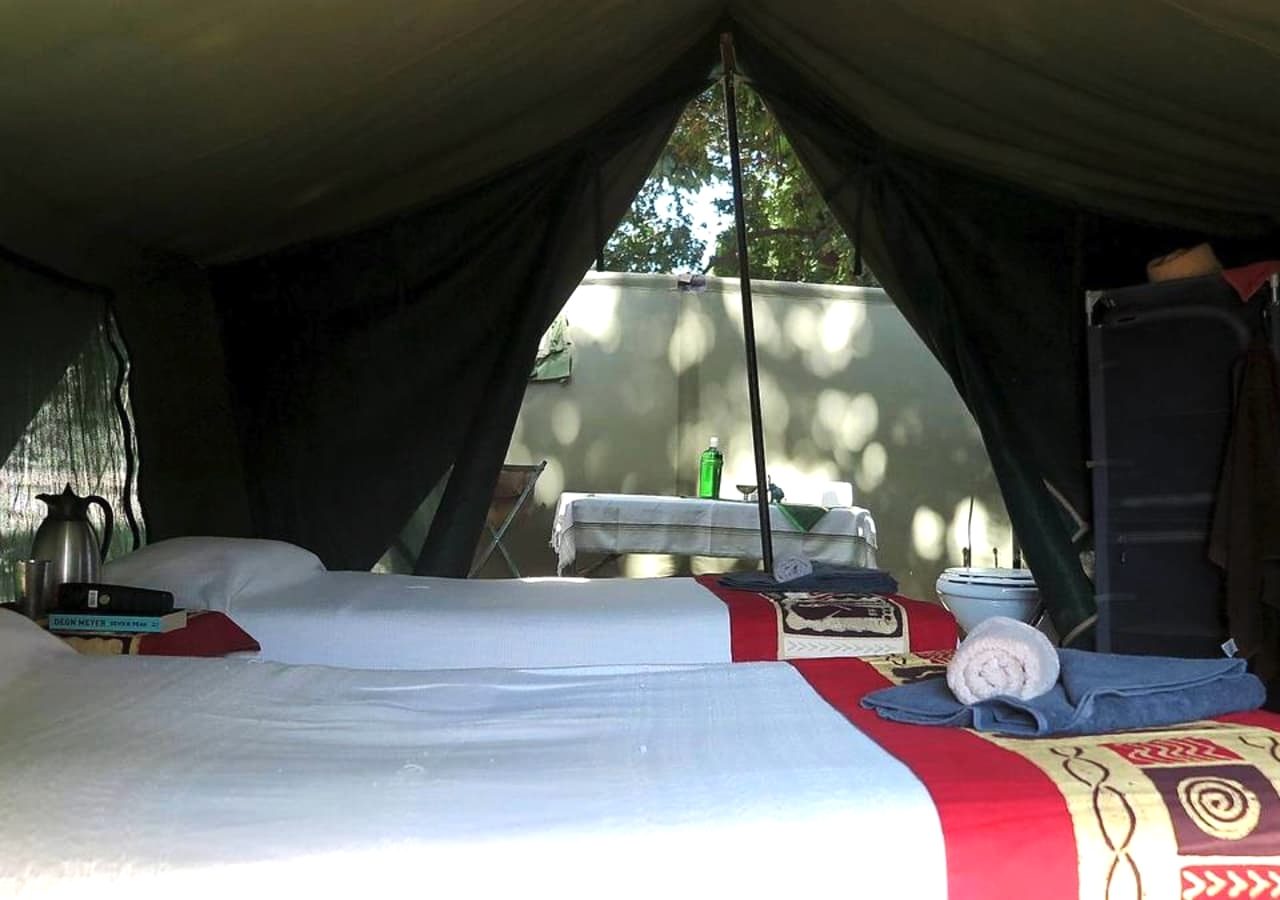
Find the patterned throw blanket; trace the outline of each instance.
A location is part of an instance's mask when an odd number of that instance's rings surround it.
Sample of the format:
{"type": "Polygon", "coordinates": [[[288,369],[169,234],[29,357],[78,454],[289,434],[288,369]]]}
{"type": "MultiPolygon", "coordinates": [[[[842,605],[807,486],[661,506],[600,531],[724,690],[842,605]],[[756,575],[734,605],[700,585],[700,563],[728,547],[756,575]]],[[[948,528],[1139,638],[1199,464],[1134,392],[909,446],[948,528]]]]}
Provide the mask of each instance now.
{"type": "Polygon", "coordinates": [[[860,593],[775,591],[759,592],[723,587],[715,575],[699,576],[696,580],[725,603],[730,617],[732,659],[737,662],[835,657],[861,658],[914,651],[952,650],[957,644],[958,630],[953,616],[942,606],[895,595],[860,593]]]}
{"type": "Polygon", "coordinates": [[[898,654],[874,660],[805,660],[792,663],[822,697],[918,775],[935,801],[946,841],[949,895],[954,898],[1036,897],[1040,900],[1092,900],[1096,898],[1280,898],[1280,716],[1263,712],[1239,713],[1180,726],[1116,734],[1033,739],[1003,738],[963,729],[929,728],[886,721],[858,704],[866,692],[942,675],[950,653],[898,654]]]}

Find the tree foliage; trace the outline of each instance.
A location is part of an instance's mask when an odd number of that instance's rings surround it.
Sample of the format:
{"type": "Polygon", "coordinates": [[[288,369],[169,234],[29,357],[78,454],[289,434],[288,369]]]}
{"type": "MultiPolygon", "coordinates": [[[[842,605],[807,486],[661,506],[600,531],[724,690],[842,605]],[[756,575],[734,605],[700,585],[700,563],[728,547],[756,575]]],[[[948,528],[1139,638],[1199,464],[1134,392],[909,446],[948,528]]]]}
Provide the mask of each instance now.
{"type": "MultiPolygon", "coordinates": [[[[690,103],[637,199],[604,250],[606,268],[638,272],[669,272],[701,269],[707,247],[695,232],[707,224],[694,222],[693,196],[701,192],[713,192],[714,206],[725,225],[715,236],[709,271],[718,276],[738,275],[737,235],[734,227],[726,119],[721,89],[717,84],[690,103]]],[[[854,248],[800,163],[778,123],[755,92],[741,85],[737,92],[744,203],[752,275],[756,278],[803,282],[875,285],[870,271],[854,276],[854,248]]]]}

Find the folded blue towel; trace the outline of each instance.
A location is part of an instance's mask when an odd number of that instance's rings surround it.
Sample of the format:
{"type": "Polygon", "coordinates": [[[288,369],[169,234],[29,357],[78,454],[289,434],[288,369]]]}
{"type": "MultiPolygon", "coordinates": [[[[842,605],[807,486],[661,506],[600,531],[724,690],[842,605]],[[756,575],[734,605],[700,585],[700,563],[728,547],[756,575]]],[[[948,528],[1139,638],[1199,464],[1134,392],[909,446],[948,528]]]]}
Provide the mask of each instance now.
{"type": "Polygon", "coordinates": [[[1243,659],[1190,659],[1093,653],[1062,648],[1059,652],[1060,680],[1047,694],[1026,701],[1002,695],[966,707],[954,697],[943,676],[877,691],[864,697],[861,704],[885,718],[906,723],[966,727],[993,733],[1027,737],[1092,734],[1166,726],[1260,707],[1266,698],[1262,681],[1246,672],[1243,659]]]}
{"type": "Polygon", "coordinates": [[[756,591],[792,591],[882,594],[895,594],[898,588],[896,580],[887,572],[879,569],[855,567],[847,567],[815,562],[812,574],[783,582],[776,581],[768,572],[754,571],[729,573],[719,578],[719,585],[731,588],[756,591]]]}

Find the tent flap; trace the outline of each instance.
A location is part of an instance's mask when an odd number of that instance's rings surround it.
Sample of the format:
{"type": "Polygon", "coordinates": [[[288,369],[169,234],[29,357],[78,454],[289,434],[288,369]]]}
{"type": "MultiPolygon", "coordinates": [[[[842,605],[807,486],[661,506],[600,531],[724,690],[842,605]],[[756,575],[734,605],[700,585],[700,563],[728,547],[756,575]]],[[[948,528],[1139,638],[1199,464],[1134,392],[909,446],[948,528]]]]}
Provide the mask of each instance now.
{"type": "MultiPolygon", "coordinates": [[[[1059,633],[1092,640],[1086,629],[1095,609],[1091,586],[1080,564],[1080,520],[1089,521],[1088,426],[1083,294],[1094,278],[1138,280],[1142,262],[1158,249],[1205,236],[1083,212],[1066,200],[923,157],[886,140],[757,41],[740,42],[754,82],[793,140],[798,154],[823,190],[837,217],[860,245],[888,293],[950,375],[979,426],[1017,532],[1059,633]]],[[[1258,225],[1246,214],[1234,223],[1246,233],[1258,225]]],[[[1236,244],[1229,235],[1220,245],[1230,251],[1236,244]]]]}
{"type": "Polygon", "coordinates": [[[222,324],[255,533],[292,541],[316,551],[331,568],[368,568],[380,557],[435,483],[453,466],[419,569],[442,574],[466,574],[540,337],[595,255],[596,209],[607,224],[620,219],[656,159],[686,102],[707,84],[707,52],[699,47],[591,130],[510,171],[435,204],[363,231],[216,268],[211,276],[222,324]]]}

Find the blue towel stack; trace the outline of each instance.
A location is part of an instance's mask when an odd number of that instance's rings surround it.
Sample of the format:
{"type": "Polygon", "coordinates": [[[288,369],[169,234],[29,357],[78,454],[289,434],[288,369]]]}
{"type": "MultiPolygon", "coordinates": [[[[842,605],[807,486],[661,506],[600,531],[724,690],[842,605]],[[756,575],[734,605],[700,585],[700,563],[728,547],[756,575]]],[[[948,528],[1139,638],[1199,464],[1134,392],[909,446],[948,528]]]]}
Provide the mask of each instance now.
{"type": "Polygon", "coordinates": [[[1258,678],[1246,672],[1243,659],[1190,659],[1093,653],[1062,648],[1059,652],[1061,671],[1059,682],[1045,695],[1026,701],[1002,695],[966,707],[957,700],[942,677],[877,691],[864,697],[861,704],[885,718],[906,723],[966,727],[991,733],[1029,737],[1091,734],[1160,727],[1258,708],[1265,701],[1265,688],[1258,678]]]}
{"type": "Polygon", "coordinates": [[[720,577],[719,584],[725,587],[744,590],[765,591],[828,592],[867,594],[895,594],[898,588],[896,580],[887,572],[879,569],[855,567],[846,567],[814,562],[812,574],[782,582],[776,581],[770,573],[756,571],[731,573],[720,577]]]}

